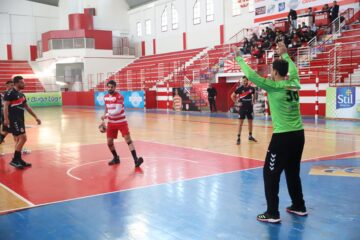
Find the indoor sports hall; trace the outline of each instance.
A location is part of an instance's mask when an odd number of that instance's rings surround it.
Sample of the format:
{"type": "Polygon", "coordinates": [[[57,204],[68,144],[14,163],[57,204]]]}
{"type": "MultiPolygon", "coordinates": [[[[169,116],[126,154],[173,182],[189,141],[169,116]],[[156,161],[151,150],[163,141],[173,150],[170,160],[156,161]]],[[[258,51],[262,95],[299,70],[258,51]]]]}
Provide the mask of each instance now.
{"type": "Polygon", "coordinates": [[[207,0],[0,0],[0,90],[1,94],[0,171],[0,240],[47,239],[195,240],[240,239],[360,239],[360,95],[360,4],[358,0],[329,1],[325,0],[305,1],[207,0]],[[296,147],[301,147],[300,175],[305,209],[295,207],[291,171],[296,147]],[[270,212],[271,198],[277,191],[269,187],[279,169],[280,164],[284,164],[279,184],[278,215],[270,212]],[[292,132],[303,132],[305,137],[304,147],[291,145],[296,139],[292,132]],[[24,127],[18,127],[20,113],[25,115],[24,127]],[[300,127],[295,129],[292,120],[296,114],[300,127]],[[245,64],[254,70],[257,77],[246,69],[245,64]],[[279,64],[288,66],[284,75],[279,64]],[[285,135],[288,140],[276,140],[285,135]],[[115,138],[113,150],[110,140],[115,138]],[[279,97],[283,92],[287,98],[279,97]]]}

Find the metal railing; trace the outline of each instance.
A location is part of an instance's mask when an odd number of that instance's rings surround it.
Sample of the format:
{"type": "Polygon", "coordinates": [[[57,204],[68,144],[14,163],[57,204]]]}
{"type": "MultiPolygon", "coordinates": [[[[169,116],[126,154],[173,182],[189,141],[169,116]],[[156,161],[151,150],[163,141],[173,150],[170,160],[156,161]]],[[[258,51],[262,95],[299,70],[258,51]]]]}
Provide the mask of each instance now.
{"type": "Polygon", "coordinates": [[[231,37],[229,39],[227,42],[230,43],[237,43],[241,42],[244,38],[248,38],[252,35],[251,34],[255,32],[254,29],[250,28],[244,28],[242,29],[231,37]]]}

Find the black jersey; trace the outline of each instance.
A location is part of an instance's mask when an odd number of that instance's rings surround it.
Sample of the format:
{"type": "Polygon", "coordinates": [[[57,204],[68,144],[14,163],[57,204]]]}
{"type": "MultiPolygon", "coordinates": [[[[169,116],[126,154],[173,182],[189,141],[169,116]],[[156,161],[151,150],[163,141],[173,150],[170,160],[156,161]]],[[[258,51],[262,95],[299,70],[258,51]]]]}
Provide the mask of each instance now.
{"type": "Polygon", "coordinates": [[[27,101],[25,95],[21,92],[13,88],[6,92],[4,97],[4,101],[6,101],[10,102],[9,109],[9,120],[12,121],[24,121],[24,115],[25,105],[27,101]]]}
{"type": "Polygon", "coordinates": [[[245,86],[240,86],[240,87],[236,89],[235,94],[239,94],[240,95],[239,102],[240,102],[244,105],[242,106],[252,106],[253,93],[254,95],[255,93],[255,88],[250,86],[244,87],[245,86]]]}

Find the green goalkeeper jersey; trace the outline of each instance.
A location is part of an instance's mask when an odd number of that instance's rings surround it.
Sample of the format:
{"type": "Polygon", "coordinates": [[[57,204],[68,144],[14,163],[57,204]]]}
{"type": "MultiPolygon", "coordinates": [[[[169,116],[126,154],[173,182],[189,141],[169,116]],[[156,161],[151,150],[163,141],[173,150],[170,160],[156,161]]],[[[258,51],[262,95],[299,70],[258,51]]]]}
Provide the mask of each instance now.
{"type": "Polygon", "coordinates": [[[279,133],[295,131],[303,129],[302,119],[300,114],[299,91],[300,87],[299,78],[296,66],[287,53],[282,55],[282,59],[286,60],[289,65],[289,80],[275,81],[269,79],[263,78],[253,71],[241,57],[236,57],[236,60],[246,77],[260,88],[264,89],[267,93],[272,118],[273,130],[274,133],[279,133]]]}

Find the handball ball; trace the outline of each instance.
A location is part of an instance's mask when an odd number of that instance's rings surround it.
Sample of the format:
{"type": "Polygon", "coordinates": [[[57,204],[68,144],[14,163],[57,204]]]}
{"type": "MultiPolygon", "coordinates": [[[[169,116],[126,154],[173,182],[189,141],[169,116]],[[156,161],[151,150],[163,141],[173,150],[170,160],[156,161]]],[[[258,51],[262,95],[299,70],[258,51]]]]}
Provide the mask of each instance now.
{"type": "Polygon", "coordinates": [[[106,125],[103,123],[99,125],[99,130],[101,133],[105,133],[106,131],[106,125]]]}

